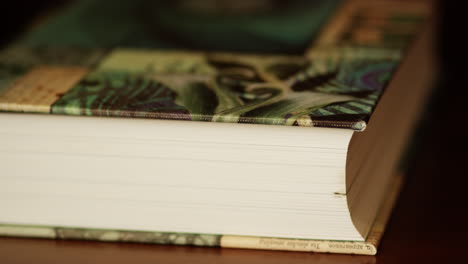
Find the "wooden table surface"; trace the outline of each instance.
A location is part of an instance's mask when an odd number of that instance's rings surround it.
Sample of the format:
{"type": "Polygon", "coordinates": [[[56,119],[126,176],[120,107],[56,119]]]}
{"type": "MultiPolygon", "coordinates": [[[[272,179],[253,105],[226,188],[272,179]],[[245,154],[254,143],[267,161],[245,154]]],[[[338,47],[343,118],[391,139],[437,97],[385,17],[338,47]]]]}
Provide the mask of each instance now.
{"type": "Polygon", "coordinates": [[[463,239],[468,234],[467,229],[468,218],[464,212],[467,208],[464,197],[464,179],[468,174],[461,169],[467,155],[459,143],[464,130],[460,130],[453,126],[440,126],[441,122],[456,118],[446,116],[447,111],[436,111],[425,116],[427,120],[416,136],[416,149],[415,154],[409,165],[407,180],[384,236],[377,256],[363,256],[285,252],[176,246],[165,246],[123,243],[111,243],[76,241],[60,241],[36,239],[0,238],[0,264],[17,263],[138,263],[293,263],[446,263],[465,263],[463,257],[468,255],[463,239]]]}

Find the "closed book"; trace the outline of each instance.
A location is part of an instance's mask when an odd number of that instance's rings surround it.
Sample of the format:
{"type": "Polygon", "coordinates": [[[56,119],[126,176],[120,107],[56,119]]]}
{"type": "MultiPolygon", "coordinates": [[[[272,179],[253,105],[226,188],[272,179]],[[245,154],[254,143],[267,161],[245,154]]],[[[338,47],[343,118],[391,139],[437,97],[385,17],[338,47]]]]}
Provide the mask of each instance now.
{"type": "Polygon", "coordinates": [[[0,52],[0,187],[0,235],[227,247],[340,253],[375,254],[402,181],[397,167],[413,129],[424,108],[435,73],[431,47],[433,35],[430,1],[293,1],[289,4],[274,1],[246,2],[202,5],[196,1],[184,0],[168,4],[161,1],[121,1],[122,5],[113,6],[107,1],[84,1],[69,5],[58,15],[52,15],[0,52]],[[141,18],[139,13],[146,9],[151,14],[141,18]],[[109,5],[109,10],[101,9],[103,4],[109,5]]]}

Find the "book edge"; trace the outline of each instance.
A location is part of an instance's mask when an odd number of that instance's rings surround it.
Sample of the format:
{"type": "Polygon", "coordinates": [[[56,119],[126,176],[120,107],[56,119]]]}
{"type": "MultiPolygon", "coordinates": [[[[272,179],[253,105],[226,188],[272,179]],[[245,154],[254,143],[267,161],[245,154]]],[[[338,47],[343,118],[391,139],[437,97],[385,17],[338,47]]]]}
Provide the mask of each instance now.
{"type": "Polygon", "coordinates": [[[403,181],[403,176],[397,173],[387,191],[388,197],[382,205],[366,240],[362,242],[356,241],[342,241],[320,240],[309,240],[299,239],[277,238],[234,236],[222,236],[221,241],[221,247],[236,248],[245,248],[271,250],[300,251],[323,253],[357,254],[362,255],[376,255],[383,234],[399,195],[403,181]]]}

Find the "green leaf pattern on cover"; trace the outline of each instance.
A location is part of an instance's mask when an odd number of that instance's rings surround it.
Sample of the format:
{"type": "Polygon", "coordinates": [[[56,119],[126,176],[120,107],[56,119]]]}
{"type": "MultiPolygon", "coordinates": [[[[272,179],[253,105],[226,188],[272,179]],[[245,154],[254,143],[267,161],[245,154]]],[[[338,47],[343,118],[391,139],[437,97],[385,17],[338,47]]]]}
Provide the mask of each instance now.
{"type": "Polygon", "coordinates": [[[77,115],[115,116],[126,117],[143,117],[167,119],[190,119],[189,113],[185,108],[174,103],[175,93],[163,84],[153,80],[125,72],[114,72],[95,72],[90,74],[62,97],[52,106],[52,113],[62,114],[77,115]]]}
{"type": "Polygon", "coordinates": [[[241,55],[218,53],[192,53],[161,51],[115,50],[101,62],[95,71],[90,74],[55,103],[52,108],[53,113],[85,115],[124,116],[223,122],[233,122],[267,124],[312,126],[315,117],[349,114],[362,114],[364,119],[368,117],[395,67],[399,59],[399,53],[383,50],[374,50],[363,52],[357,48],[343,48],[335,47],[311,53],[309,57],[250,55],[241,55]]]}
{"type": "Polygon", "coordinates": [[[54,228],[55,232],[56,238],[61,239],[91,240],[102,241],[128,242],[147,243],[153,244],[176,245],[212,246],[219,246],[220,244],[221,235],[198,234],[188,233],[155,232],[139,231],[121,231],[93,229],[69,228],[54,228]]]}
{"type": "Polygon", "coordinates": [[[4,236],[23,237],[35,237],[57,239],[87,240],[98,241],[125,242],[147,243],[154,244],[184,245],[205,246],[220,246],[220,242],[222,235],[214,234],[183,233],[171,232],[145,231],[118,230],[108,229],[86,228],[62,227],[40,226],[20,225],[0,224],[0,235],[4,236]]]}

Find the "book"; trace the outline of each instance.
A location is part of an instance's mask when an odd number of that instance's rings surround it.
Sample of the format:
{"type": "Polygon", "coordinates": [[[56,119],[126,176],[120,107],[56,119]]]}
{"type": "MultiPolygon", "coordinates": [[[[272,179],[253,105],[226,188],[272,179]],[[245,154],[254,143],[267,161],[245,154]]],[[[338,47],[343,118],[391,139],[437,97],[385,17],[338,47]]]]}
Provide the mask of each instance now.
{"type": "Polygon", "coordinates": [[[285,17],[266,10],[279,4],[269,0],[262,5],[232,6],[200,5],[186,0],[167,5],[160,3],[157,17],[158,32],[171,31],[178,41],[143,30],[139,19],[129,20],[144,1],[122,2],[103,14],[101,6],[109,2],[83,1],[41,26],[37,26],[0,53],[0,154],[2,158],[0,235],[155,243],[362,254],[376,254],[377,246],[397,195],[401,180],[396,172],[399,159],[426,100],[434,70],[430,47],[433,29],[430,23],[431,4],[426,1],[349,1],[296,1],[302,5],[282,6],[285,17]],[[225,23],[221,30],[214,24],[220,11],[225,23]],[[107,25],[95,24],[100,16],[107,25]],[[278,27],[286,21],[290,27],[278,27]],[[123,19],[114,23],[115,16],[123,19]]]}

